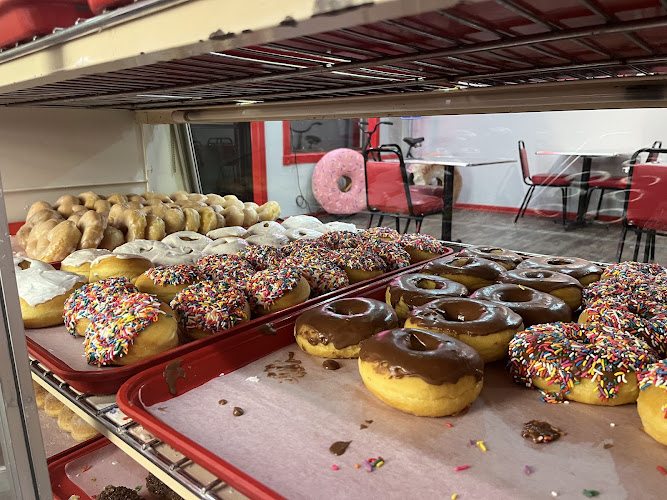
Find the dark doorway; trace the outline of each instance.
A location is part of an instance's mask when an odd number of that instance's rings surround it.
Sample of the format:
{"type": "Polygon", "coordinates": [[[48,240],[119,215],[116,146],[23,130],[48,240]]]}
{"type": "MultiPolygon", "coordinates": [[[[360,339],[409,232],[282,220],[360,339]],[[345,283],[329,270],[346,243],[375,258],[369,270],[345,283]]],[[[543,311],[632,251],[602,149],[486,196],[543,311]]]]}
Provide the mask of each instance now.
{"type": "Polygon", "coordinates": [[[221,123],[217,124],[191,124],[191,130],[195,155],[203,193],[214,193],[222,195],[233,194],[243,201],[253,201],[253,193],[251,131],[250,123],[221,123]]]}

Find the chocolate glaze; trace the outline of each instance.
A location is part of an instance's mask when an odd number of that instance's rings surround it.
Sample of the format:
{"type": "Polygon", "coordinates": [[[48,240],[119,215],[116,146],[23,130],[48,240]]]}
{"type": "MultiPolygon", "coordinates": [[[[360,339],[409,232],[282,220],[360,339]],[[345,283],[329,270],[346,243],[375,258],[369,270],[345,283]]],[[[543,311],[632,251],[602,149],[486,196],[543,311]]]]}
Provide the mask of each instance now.
{"type": "Polygon", "coordinates": [[[536,443],[548,443],[558,439],[564,434],[561,430],[544,421],[531,420],[525,424],[521,434],[523,438],[531,439],[536,443]]]}
{"type": "Polygon", "coordinates": [[[453,255],[434,260],[426,264],[422,272],[428,274],[435,274],[440,276],[449,275],[464,275],[486,280],[490,281],[494,281],[506,270],[501,265],[486,259],[470,256],[457,256],[453,255]]]}
{"type": "Polygon", "coordinates": [[[223,399],[222,399],[218,401],[218,404],[221,405],[225,405],[227,404],[227,400],[223,399]]]}
{"type": "Polygon", "coordinates": [[[325,369],[334,371],[340,369],[341,365],[336,361],[332,359],[326,359],[322,364],[325,369]]]}
{"type": "Polygon", "coordinates": [[[572,286],[581,289],[583,288],[578,279],[563,273],[549,270],[528,268],[524,269],[520,268],[511,271],[507,271],[500,276],[498,280],[503,283],[508,283],[526,286],[548,293],[560,289],[572,286]]]}
{"type": "Polygon", "coordinates": [[[459,254],[465,256],[472,256],[487,259],[499,263],[504,267],[508,269],[514,269],[517,265],[523,261],[523,258],[514,252],[501,248],[489,246],[474,246],[463,249],[459,254]]]}
{"type": "Polygon", "coordinates": [[[339,456],[344,454],[351,442],[352,441],[339,441],[334,443],[330,446],[329,451],[334,455],[339,456]]]}
{"type": "Polygon", "coordinates": [[[272,323],[267,323],[260,325],[257,328],[259,332],[265,335],[276,335],[277,331],[274,327],[272,323]]]}
{"type": "Polygon", "coordinates": [[[521,316],[505,306],[492,302],[469,298],[446,298],[434,301],[413,311],[409,318],[411,326],[441,333],[466,334],[476,336],[483,336],[509,329],[519,330],[523,321],[521,316]]]}
{"type": "Polygon", "coordinates": [[[163,373],[163,375],[168,386],[170,394],[174,396],[177,396],[176,382],[178,378],[186,379],[186,374],[184,370],[181,366],[182,360],[178,359],[167,364],[163,373]]]}
{"type": "Polygon", "coordinates": [[[326,304],[310,309],[298,317],[295,326],[295,334],[305,337],[311,345],[332,343],[336,349],[342,349],[349,346],[355,345],[378,332],[398,326],[398,317],[390,305],[375,299],[357,298],[335,300],[326,304]],[[314,333],[318,336],[311,336],[306,333],[314,333]]]}
{"type": "Polygon", "coordinates": [[[238,407],[234,407],[233,412],[233,416],[240,416],[244,414],[244,410],[242,408],[238,407]]]}
{"type": "Polygon", "coordinates": [[[602,275],[602,269],[598,266],[584,259],[568,257],[555,257],[548,256],[544,257],[535,257],[525,260],[517,266],[517,269],[537,268],[566,274],[575,278],[580,279],[591,274],[602,275]]]}
{"type": "Polygon", "coordinates": [[[288,354],[288,359],[284,361],[280,360],[277,360],[265,366],[264,370],[269,378],[277,379],[281,384],[284,380],[291,383],[298,382],[298,379],[304,377],[306,373],[305,369],[302,365],[302,361],[294,358],[294,352],[290,351],[288,354]]]}
{"type": "Polygon", "coordinates": [[[460,283],[432,274],[408,274],[397,277],[389,284],[388,289],[392,306],[396,307],[402,297],[404,303],[410,307],[415,307],[423,305],[435,299],[446,297],[463,297],[468,295],[468,289],[460,283]],[[423,287],[429,282],[436,287],[432,289],[423,287]]]}
{"type": "Polygon", "coordinates": [[[564,301],[556,297],[522,285],[508,284],[497,284],[484,287],[476,291],[471,298],[491,301],[505,306],[511,309],[523,318],[524,329],[535,324],[557,322],[568,322],[572,320],[572,310],[564,301]]]}
{"type": "Polygon", "coordinates": [[[449,336],[415,329],[404,328],[382,332],[364,341],[361,346],[360,361],[378,364],[374,367],[378,373],[389,373],[391,378],[418,377],[431,385],[441,385],[445,383],[455,383],[463,377],[472,376],[477,380],[483,380],[483,361],[475,350],[462,342],[449,336]]]}

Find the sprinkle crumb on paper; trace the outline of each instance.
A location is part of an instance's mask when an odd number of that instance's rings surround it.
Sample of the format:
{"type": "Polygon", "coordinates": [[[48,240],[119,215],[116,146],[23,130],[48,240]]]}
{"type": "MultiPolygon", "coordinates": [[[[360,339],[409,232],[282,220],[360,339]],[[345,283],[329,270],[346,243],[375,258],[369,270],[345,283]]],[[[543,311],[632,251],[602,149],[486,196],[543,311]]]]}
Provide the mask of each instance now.
{"type": "Polygon", "coordinates": [[[255,376],[251,376],[246,379],[246,381],[253,382],[259,382],[259,377],[255,376]]]}

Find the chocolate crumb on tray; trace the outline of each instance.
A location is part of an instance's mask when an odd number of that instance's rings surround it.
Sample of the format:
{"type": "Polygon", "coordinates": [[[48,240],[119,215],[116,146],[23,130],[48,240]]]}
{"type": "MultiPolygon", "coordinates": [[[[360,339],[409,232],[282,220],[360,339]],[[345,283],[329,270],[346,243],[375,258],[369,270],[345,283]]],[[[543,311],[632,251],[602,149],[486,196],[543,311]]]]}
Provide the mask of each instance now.
{"type": "Polygon", "coordinates": [[[149,492],[155,497],[161,500],[183,500],[181,496],[177,494],[150,472],[146,479],[146,486],[149,492]]]}
{"type": "Polygon", "coordinates": [[[525,438],[530,439],[535,443],[547,443],[559,439],[564,433],[563,431],[544,421],[532,420],[524,424],[524,425],[521,435],[525,438]]]}
{"type": "Polygon", "coordinates": [[[104,488],[104,490],[97,496],[97,500],[141,500],[138,494],[135,490],[122,486],[115,486],[109,485],[104,488]]]}

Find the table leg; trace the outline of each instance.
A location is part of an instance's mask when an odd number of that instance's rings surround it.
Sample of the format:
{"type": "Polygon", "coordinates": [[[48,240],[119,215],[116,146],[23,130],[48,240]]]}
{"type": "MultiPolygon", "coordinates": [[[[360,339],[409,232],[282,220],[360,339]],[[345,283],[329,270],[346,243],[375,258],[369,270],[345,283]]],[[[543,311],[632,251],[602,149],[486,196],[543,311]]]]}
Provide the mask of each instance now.
{"type": "Polygon", "coordinates": [[[452,216],[454,192],[454,166],[446,165],[444,166],[443,195],[442,223],[441,232],[441,240],[452,241],[452,216]]]}
{"type": "Polygon", "coordinates": [[[581,175],[576,184],[580,190],[578,198],[577,212],[576,219],[567,225],[565,229],[570,229],[584,226],[586,222],[585,218],[587,209],[587,196],[589,185],[590,175],[592,163],[592,157],[583,156],[583,163],[581,175]]]}

